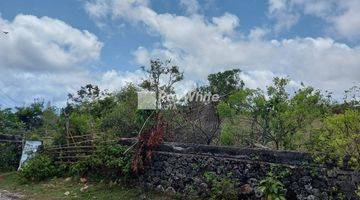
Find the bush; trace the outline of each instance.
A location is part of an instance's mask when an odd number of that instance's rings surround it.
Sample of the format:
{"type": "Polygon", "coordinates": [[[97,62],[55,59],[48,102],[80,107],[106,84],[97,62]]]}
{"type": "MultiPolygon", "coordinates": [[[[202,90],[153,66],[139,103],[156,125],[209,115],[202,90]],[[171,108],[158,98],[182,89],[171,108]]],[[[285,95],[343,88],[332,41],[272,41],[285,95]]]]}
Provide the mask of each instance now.
{"type": "MultiPolygon", "coordinates": [[[[205,171],[204,176],[208,184],[210,185],[211,189],[210,195],[210,199],[226,199],[230,200],[233,199],[237,199],[238,194],[236,189],[235,188],[235,183],[228,177],[222,177],[217,175],[213,172],[206,172],[205,171]]],[[[228,174],[229,177],[232,174],[228,174]]]]}
{"type": "Polygon", "coordinates": [[[266,178],[260,182],[260,186],[259,188],[261,192],[265,195],[266,200],[285,200],[285,196],[286,190],[283,184],[274,176],[272,172],[270,172],[266,178]]]}
{"type": "Polygon", "coordinates": [[[131,107],[127,104],[122,102],[121,103],[112,109],[112,111],[108,113],[102,118],[100,126],[103,132],[104,131],[113,134],[116,136],[125,137],[133,137],[137,135],[139,128],[140,130],[140,125],[138,122],[138,117],[139,117],[136,111],[136,108],[131,107]]]}
{"type": "Polygon", "coordinates": [[[53,177],[57,175],[57,169],[54,164],[52,159],[48,156],[43,154],[38,154],[32,158],[25,163],[22,167],[20,171],[20,175],[24,178],[31,181],[40,181],[48,179],[53,177]]]}
{"type": "Polygon", "coordinates": [[[312,135],[311,140],[308,145],[308,149],[314,154],[316,159],[323,162],[337,161],[339,165],[349,164],[352,168],[356,169],[360,169],[360,137],[359,133],[360,127],[360,112],[356,110],[346,110],[344,114],[339,114],[327,117],[324,121],[323,126],[312,135]],[[347,162],[346,157],[349,157],[347,162]]]}
{"type": "Polygon", "coordinates": [[[80,177],[87,175],[88,171],[90,170],[91,162],[88,161],[88,159],[84,159],[86,160],[79,161],[73,164],[69,167],[69,173],[71,176],[75,176],[80,177]]]}
{"type": "Polygon", "coordinates": [[[235,135],[236,135],[234,127],[230,126],[232,125],[228,123],[224,123],[226,124],[223,124],[220,136],[220,141],[221,145],[230,146],[234,145],[235,141],[235,135]]]}
{"type": "Polygon", "coordinates": [[[0,144],[0,172],[3,172],[16,170],[19,164],[19,162],[21,154],[21,150],[14,145],[15,144],[11,144],[3,143],[5,144],[0,144]]]}
{"type": "Polygon", "coordinates": [[[90,134],[92,130],[93,127],[92,124],[93,123],[91,115],[87,114],[83,114],[74,112],[70,116],[70,127],[69,127],[71,131],[74,135],[81,135],[90,134]]]}
{"type": "Polygon", "coordinates": [[[103,114],[103,116],[100,121],[100,127],[102,131],[115,136],[126,137],[135,137],[141,127],[142,123],[140,123],[140,117],[139,113],[137,109],[137,90],[134,85],[130,84],[122,89],[119,93],[116,94],[117,99],[117,103],[112,109],[107,112],[103,114]]]}
{"type": "Polygon", "coordinates": [[[69,170],[70,175],[75,176],[92,176],[89,178],[99,178],[99,177],[111,180],[115,180],[121,178],[125,180],[129,178],[131,174],[131,168],[132,156],[130,152],[125,155],[122,154],[126,149],[125,147],[119,144],[114,143],[112,144],[108,144],[100,147],[99,151],[84,160],[78,162],[72,165],[69,170]]]}
{"type": "Polygon", "coordinates": [[[114,145],[109,145],[104,147],[102,154],[103,162],[107,168],[113,171],[114,172],[109,174],[110,176],[114,176],[120,175],[126,178],[130,177],[131,171],[131,167],[132,157],[130,153],[126,154],[128,155],[123,155],[123,154],[127,148],[121,145],[117,144],[112,144],[114,145]]]}

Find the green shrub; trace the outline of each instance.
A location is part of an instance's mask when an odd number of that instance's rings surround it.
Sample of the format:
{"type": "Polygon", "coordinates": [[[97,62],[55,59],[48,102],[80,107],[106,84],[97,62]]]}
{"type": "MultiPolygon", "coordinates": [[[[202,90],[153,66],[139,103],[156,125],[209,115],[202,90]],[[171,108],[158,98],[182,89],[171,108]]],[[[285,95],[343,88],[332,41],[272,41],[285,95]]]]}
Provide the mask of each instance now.
{"type": "Polygon", "coordinates": [[[109,174],[109,176],[115,176],[120,175],[124,177],[124,178],[128,178],[131,174],[131,169],[132,157],[130,153],[130,152],[125,155],[123,154],[127,148],[121,145],[117,144],[111,144],[113,145],[109,145],[105,146],[103,150],[101,155],[106,168],[110,169],[110,171],[114,172],[109,174]]]}
{"type": "Polygon", "coordinates": [[[48,156],[43,154],[38,154],[32,158],[25,163],[22,167],[20,171],[20,175],[24,178],[31,181],[40,181],[48,179],[53,177],[57,175],[58,173],[57,169],[54,164],[52,159],[48,156]]]}
{"type": "Polygon", "coordinates": [[[210,194],[210,199],[216,200],[221,199],[231,200],[232,199],[237,199],[238,194],[236,189],[235,187],[235,183],[228,177],[232,174],[230,174],[226,177],[216,175],[214,172],[205,172],[204,175],[205,179],[210,186],[211,189],[210,194]]]}
{"type": "Polygon", "coordinates": [[[114,143],[112,144],[107,144],[100,147],[98,151],[89,157],[74,164],[69,167],[69,174],[73,176],[89,176],[97,178],[101,177],[105,179],[116,180],[120,178],[124,179],[128,179],[131,174],[131,168],[132,156],[129,151],[126,155],[122,155],[127,148],[119,144],[114,143]]]}
{"type": "Polygon", "coordinates": [[[228,123],[224,123],[222,127],[220,137],[220,141],[221,145],[230,146],[234,145],[235,141],[236,130],[228,123]]]}
{"type": "Polygon", "coordinates": [[[93,123],[91,115],[87,114],[83,114],[74,112],[70,116],[70,127],[69,127],[71,131],[72,131],[74,135],[79,135],[90,134],[92,130],[93,127],[92,124],[93,123]]]}
{"type": "Polygon", "coordinates": [[[21,155],[21,151],[15,146],[17,145],[4,143],[2,144],[0,144],[0,172],[3,172],[16,170],[19,164],[20,157],[21,155]]]}
{"type": "Polygon", "coordinates": [[[344,165],[344,158],[349,157],[349,165],[354,169],[360,169],[360,137],[359,133],[360,127],[360,111],[354,110],[346,110],[345,113],[331,116],[325,118],[323,125],[320,129],[315,131],[312,135],[311,140],[308,145],[309,151],[313,153],[316,160],[323,162],[331,162],[336,161],[338,165],[344,165]]]}
{"type": "Polygon", "coordinates": [[[261,192],[265,195],[266,200],[285,200],[285,196],[286,190],[283,184],[274,176],[272,172],[270,172],[266,178],[260,182],[260,186],[259,188],[261,192]]]}
{"type": "Polygon", "coordinates": [[[79,161],[75,163],[70,165],[69,170],[69,174],[72,176],[76,176],[81,177],[85,175],[86,175],[89,170],[88,161],[86,160],[82,160],[84,161],[79,161]]]}

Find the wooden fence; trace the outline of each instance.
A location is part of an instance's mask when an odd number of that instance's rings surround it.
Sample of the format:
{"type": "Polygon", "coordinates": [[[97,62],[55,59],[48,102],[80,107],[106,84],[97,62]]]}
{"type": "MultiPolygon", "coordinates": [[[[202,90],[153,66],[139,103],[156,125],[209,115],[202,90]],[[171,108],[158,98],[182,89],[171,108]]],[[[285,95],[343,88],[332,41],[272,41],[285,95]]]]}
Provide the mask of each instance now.
{"type": "MultiPolygon", "coordinates": [[[[42,149],[46,154],[50,155],[54,158],[56,163],[73,163],[86,158],[97,152],[100,146],[104,143],[112,142],[116,141],[117,142],[123,140],[123,139],[110,140],[106,140],[95,136],[91,134],[86,135],[80,135],[70,136],[65,138],[65,142],[61,145],[54,145],[50,143],[44,146],[42,149]]],[[[18,135],[0,134],[0,152],[5,151],[11,147],[17,147],[15,148],[19,155],[21,155],[23,143],[24,141],[22,137],[18,135]]],[[[47,137],[43,140],[52,140],[55,138],[47,137]]]]}
{"type": "Polygon", "coordinates": [[[12,135],[4,134],[0,134],[0,143],[22,143],[22,137],[18,135],[12,135]]]}
{"type": "Polygon", "coordinates": [[[0,153],[3,153],[9,150],[10,149],[15,149],[20,156],[21,154],[23,141],[21,136],[16,135],[0,134],[0,153]],[[14,147],[16,148],[11,148],[14,147]]]}
{"type": "Polygon", "coordinates": [[[96,150],[95,137],[91,134],[87,134],[89,135],[80,135],[70,136],[66,138],[66,144],[61,145],[57,146],[50,146],[45,148],[46,153],[52,155],[50,156],[54,157],[56,163],[72,163],[82,159],[84,159],[88,157],[93,154],[96,150]]]}
{"type": "Polygon", "coordinates": [[[84,135],[82,136],[73,136],[70,138],[68,138],[68,143],[64,145],[47,147],[44,149],[46,153],[50,155],[54,158],[56,163],[63,164],[73,163],[83,159],[87,158],[95,153],[95,154],[99,151],[99,147],[107,143],[111,143],[113,142],[120,143],[124,145],[130,146],[136,142],[136,139],[132,138],[120,138],[113,140],[107,140],[99,138],[95,138],[90,135],[84,135]]]}

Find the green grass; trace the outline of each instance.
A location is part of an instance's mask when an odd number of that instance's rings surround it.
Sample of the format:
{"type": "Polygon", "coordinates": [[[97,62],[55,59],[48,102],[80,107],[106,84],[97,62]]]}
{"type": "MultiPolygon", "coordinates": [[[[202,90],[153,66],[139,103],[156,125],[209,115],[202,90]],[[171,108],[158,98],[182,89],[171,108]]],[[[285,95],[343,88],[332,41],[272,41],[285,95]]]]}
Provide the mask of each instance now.
{"type": "Polygon", "coordinates": [[[172,199],[162,194],[158,194],[150,191],[145,191],[136,187],[125,186],[120,184],[113,185],[102,183],[87,183],[88,189],[81,191],[85,184],[80,182],[79,179],[73,180],[67,180],[63,178],[55,178],[47,181],[36,183],[27,183],[22,180],[16,172],[10,172],[12,173],[0,174],[0,190],[5,190],[25,196],[24,199],[36,199],[38,200],[53,199],[122,199],[127,200],[136,199],[172,199]],[[70,194],[65,195],[66,191],[70,194]]]}

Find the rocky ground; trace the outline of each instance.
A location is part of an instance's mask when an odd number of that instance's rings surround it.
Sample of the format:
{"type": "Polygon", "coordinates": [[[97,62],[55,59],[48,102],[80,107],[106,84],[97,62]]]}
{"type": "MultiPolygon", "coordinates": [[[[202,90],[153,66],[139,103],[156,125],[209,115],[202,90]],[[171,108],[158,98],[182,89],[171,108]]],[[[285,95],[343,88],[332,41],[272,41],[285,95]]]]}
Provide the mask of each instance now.
{"type": "Polygon", "coordinates": [[[17,200],[22,198],[24,196],[14,193],[12,193],[6,190],[0,190],[0,200],[17,200]]]}

